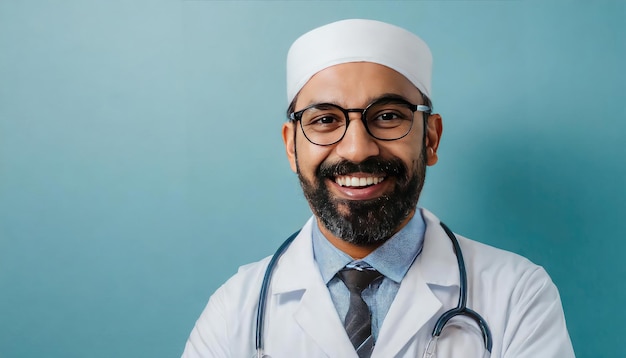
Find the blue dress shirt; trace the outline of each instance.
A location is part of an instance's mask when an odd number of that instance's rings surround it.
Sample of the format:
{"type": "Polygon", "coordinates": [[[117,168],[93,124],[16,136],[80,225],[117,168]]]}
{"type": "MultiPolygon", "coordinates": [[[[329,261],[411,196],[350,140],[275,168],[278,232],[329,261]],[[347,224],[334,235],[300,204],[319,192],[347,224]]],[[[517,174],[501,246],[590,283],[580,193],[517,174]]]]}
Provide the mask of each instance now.
{"type": "Polygon", "coordinates": [[[333,303],[342,322],[344,321],[349,307],[349,291],[343,282],[335,274],[347,265],[374,268],[384,276],[382,280],[376,280],[366,289],[362,293],[363,299],[369,307],[372,314],[372,336],[377,339],[379,330],[388,311],[398,291],[401,282],[411,265],[422,249],[425,230],[425,224],[420,210],[418,208],[409,223],[377,249],[361,260],[355,260],[334,246],[324,237],[315,220],[313,225],[312,236],[314,258],[320,270],[321,275],[329,290],[333,303]]]}

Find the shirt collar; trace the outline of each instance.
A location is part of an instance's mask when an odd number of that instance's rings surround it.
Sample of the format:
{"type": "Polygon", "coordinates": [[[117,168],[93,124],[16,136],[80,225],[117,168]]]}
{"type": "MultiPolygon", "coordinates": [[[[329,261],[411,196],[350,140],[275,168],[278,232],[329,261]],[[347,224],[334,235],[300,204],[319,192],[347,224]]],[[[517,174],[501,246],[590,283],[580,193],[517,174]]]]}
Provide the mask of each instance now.
{"type": "Polygon", "coordinates": [[[355,260],[334,246],[324,237],[319,228],[316,220],[313,222],[312,235],[314,258],[319,268],[322,277],[326,285],[334,277],[336,273],[347,265],[352,263],[358,266],[364,263],[374,268],[391,280],[400,283],[413,262],[421,251],[423,244],[425,229],[425,224],[420,210],[416,210],[412,219],[398,232],[377,249],[361,260],[355,260]]]}

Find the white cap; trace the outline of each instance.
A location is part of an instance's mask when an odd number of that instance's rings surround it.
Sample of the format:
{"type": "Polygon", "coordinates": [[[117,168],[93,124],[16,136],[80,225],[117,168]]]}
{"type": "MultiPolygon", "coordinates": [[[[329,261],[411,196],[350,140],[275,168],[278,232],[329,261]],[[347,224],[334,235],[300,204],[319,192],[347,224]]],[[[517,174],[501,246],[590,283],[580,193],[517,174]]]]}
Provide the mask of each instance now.
{"type": "Polygon", "coordinates": [[[326,68],[339,64],[353,62],[371,62],[386,66],[396,71],[404,76],[416,86],[426,97],[431,98],[431,87],[432,55],[426,43],[416,35],[402,28],[379,21],[360,19],[349,19],[328,24],[310,31],[298,38],[292,45],[288,53],[287,62],[287,96],[290,104],[296,95],[314,74],[326,68]]]}

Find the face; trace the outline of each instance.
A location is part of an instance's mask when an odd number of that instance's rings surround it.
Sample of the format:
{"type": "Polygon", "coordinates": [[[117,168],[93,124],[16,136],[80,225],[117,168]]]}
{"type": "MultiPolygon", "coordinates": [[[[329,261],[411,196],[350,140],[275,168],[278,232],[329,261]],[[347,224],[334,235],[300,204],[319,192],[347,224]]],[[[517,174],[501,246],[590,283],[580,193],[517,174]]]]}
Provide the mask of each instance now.
{"type": "MultiPolygon", "coordinates": [[[[441,132],[441,118],[437,115],[432,115],[428,118],[429,128],[424,134],[423,114],[416,111],[411,131],[404,137],[394,141],[381,141],[370,136],[360,118],[361,113],[350,113],[350,120],[346,134],[340,142],[329,146],[320,146],[309,142],[304,136],[299,123],[286,123],[283,128],[283,137],[292,169],[298,174],[304,193],[312,210],[318,219],[322,231],[348,243],[360,246],[371,246],[385,241],[407,223],[414,213],[424,180],[426,165],[433,165],[437,162],[436,152],[441,132]]],[[[300,91],[295,104],[295,112],[316,103],[332,103],[345,108],[364,108],[374,100],[391,95],[401,97],[414,104],[423,104],[423,98],[418,89],[402,75],[387,67],[372,63],[361,62],[336,65],[325,69],[314,75],[300,91]]]]}

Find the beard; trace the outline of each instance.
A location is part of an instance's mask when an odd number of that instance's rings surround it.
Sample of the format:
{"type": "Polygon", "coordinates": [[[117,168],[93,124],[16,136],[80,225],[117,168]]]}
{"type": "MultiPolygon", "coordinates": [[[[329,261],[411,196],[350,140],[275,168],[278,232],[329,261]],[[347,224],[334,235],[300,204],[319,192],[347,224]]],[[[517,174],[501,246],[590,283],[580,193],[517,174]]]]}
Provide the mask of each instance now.
{"type": "Polygon", "coordinates": [[[424,183],[426,166],[424,147],[418,159],[413,162],[413,171],[409,173],[406,165],[399,159],[384,159],[380,157],[373,157],[359,163],[344,161],[333,163],[322,163],[316,170],[314,180],[310,181],[304,178],[298,166],[297,173],[305,196],[313,212],[321,222],[325,228],[338,238],[346,242],[360,246],[369,246],[383,243],[396,233],[404,221],[415,209],[424,183]],[[325,182],[326,178],[334,181],[334,177],[356,172],[368,173],[377,175],[385,174],[385,180],[395,179],[394,187],[391,191],[371,200],[353,200],[343,199],[332,196],[325,182]]]}

